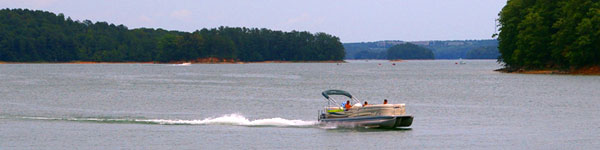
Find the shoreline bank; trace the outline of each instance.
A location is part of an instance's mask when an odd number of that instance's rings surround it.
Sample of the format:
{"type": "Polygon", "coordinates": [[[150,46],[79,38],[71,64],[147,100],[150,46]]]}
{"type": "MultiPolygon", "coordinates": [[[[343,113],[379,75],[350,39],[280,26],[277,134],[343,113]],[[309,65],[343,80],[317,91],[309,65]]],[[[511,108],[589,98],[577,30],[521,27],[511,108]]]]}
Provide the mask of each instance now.
{"type": "Polygon", "coordinates": [[[539,69],[533,70],[519,69],[515,69],[503,68],[495,70],[493,71],[496,71],[504,73],[527,74],[550,74],[571,75],[600,75],[600,66],[594,66],[592,67],[585,67],[577,69],[564,70],[552,69],[539,69]]]}
{"type": "Polygon", "coordinates": [[[0,62],[0,64],[181,64],[185,63],[198,64],[249,64],[270,63],[348,63],[345,61],[264,61],[252,62],[232,61],[233,62],[225,61],[210,61],[206,62],[200,61],[201,62],[193,61],[186,61],[162,62],[104,62],[84,61],[74,61],[70,62],[0,62]]]}

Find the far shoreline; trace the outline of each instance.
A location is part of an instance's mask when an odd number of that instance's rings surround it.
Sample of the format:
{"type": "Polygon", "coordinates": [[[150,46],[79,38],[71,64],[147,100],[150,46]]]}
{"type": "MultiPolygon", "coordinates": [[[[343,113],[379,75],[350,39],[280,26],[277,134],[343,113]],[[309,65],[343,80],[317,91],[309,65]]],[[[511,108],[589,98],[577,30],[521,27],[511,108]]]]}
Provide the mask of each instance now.
{"type": "Polygon", "coordinates": [[[0,61],[0,64],[182,64],[186,63],[195,64],[254,64],[281,63],[346,63],[348,62],[342,60],[340,61],[336,61],[330,60],[332,61],[259,61],[253,62],[233,61],[231,62],[225,61],[203,62],[185,61],[161,62],[107,62],[85,61],[81,61],[61,62],[4,62],[0,61]]]}
{"type": "Polygon", "coordinates": [[[503,68],[495,70],[493,71],[497,71],[502,73],[523,74],[547,74],[568,75],[600,75],[600,66],[594,66],[590,67],[585,67],[577,69],[564,70],[552,69],[517,69],[503,68]]]}

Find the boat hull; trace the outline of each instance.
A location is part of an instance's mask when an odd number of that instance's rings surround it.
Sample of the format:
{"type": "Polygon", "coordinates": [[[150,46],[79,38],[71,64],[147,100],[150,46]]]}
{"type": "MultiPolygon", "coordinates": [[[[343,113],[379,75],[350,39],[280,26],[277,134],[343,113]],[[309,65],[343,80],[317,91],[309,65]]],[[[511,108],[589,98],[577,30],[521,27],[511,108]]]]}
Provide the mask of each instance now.
{"type": "Polygon", "coordinates": [[[408,127],[412,124],[413,118],[413,116],[403,115],[401,116],[370,116],[356,117],[340,118],[324,119],[320,119],[321,124],[331,124],[351,126],[367,127],[382,128],[391,128],[404,127],[408,127]]]}

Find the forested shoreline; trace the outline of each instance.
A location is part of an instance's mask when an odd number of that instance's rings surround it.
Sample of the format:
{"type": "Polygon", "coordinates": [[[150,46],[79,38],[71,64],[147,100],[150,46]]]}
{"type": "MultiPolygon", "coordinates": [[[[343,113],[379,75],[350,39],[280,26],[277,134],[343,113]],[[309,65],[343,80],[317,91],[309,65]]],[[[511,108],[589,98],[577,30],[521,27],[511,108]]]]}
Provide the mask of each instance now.
{"type": "Polygon", "coordinates": [[[461,40],[431,41],[408,41],[390,40],[370,42],[347,43],[343,43],[346,50],[346,59],[387,59],[387,50],[396,45],[407,43],[411,43],[431,50],[434,54],[435,59],[457,59],[461,58],[472,59],[497,59],[499,55],[497,47],[499,43],[494,39],[487,39],[483,40],[461,40]]]}
{"type": "Polygon", "coordinates": [[[499,44],[499,50],[501,54],[499,61],[504,63],[506,68],[504,70],[508,72],[522,70],[559,70],[563,72],[576,72],[581,69],[596,70],[600,64],[600,1],[594,0],[568,0],[546,1],[514,0],[509,0],[506,5],[499,14],[500,32],[498,36],[499,44]]]}
{"type": "Polygon", "coordinates": [[[215,58],[236,61],[248,62],[269,61],[336,61],[343,60],[345,52],[339,38],[325,33],[315,33],[295,31],[287,32],[265,29],[232,27],[223,27],[208,29],[204,28],[193,32],[170,31],[162,29],[143,28],[129,29],[123,25],[110,24],[106,22],[93,22],[89,20],[75,21],[63,15],[45,11],[22,9],[1,9],[0,14],[0,54],[0,61],[11,62],[63,62],[82,61],[105,62],[162,62],[193,61],[208,58],[215,58]]]}

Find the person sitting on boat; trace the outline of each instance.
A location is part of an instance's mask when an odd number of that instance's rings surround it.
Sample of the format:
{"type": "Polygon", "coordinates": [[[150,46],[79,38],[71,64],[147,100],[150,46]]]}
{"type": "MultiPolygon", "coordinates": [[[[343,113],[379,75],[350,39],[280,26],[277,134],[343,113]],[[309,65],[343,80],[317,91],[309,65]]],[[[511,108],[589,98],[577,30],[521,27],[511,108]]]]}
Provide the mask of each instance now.
{"type": "Polygon", "coordinates": [[[383,104],[387,104],[388,102],[387,98],[386,100],[385,98],[383,104]]]}
{"type": "Polygon", "coordinates": [[[368,104],[367,100],[366,102],[365,100],[363,107],[367,106],[368,104]]]}
{"type": "Polygon", "coordinates": [[[350,106],[350,101],[347,101],[345,105],[345,109],[346,111],[349,110],[352,106],[351,104],[350,106]]]}

